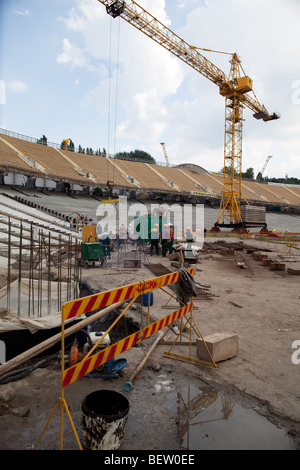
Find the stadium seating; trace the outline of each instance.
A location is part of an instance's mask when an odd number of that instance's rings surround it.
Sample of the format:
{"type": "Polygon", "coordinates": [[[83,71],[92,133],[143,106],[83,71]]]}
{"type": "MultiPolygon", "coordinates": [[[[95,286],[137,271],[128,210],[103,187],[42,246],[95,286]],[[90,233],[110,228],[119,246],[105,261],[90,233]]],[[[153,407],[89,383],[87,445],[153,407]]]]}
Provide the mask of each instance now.
{"type": "MultiPolygon", "coordinates": [[[[19,157],[15,151],[0,140],[0,166],[4,168],[9,168],[21,171],[29,170],[30,166],[23,159],[19,157]]],[[[37,170],[35,171],[39,172],[41,171],[37,170]]]]}
{"type": "MultiPolygon", "coordinates": [[[[189,195],[195,193],[204,193],[211,197],[221,197],[223,188],[223,175],[219,173],[211,173],[196,165],[180,165],[180,168],[127,160],[110,158],[102,156],[84,154],[60,149],[34,142],[34,139],[27,140],[1,132],[0,137],[0,166],[2,172],[13,171],[53,179],[54,181],[75,183],[84,187],[98,187],[107,189],[107,181],[113,181],[114,187],[127,190],[138,190],[164,193],[169,194],[180,194],[189,195]]],[[[300,206],[300,187],[258,183],[256,181],[242,180],[242,193],[249,203],[267,203],[272,204],[300,206]]]]}
{"type": "Polygon", "coordinates": [[[73,165],[66,160],[53,148],[49,146],[43,145],[13,137],[9,137],[5,136],[5,139],[9,142],[25,155],[31,157],[45,169],[45,173],[48,177],[72,180],[78,182],[78,184],[87,184],[87,178],[80,175],[75,169],[73,165]]]}

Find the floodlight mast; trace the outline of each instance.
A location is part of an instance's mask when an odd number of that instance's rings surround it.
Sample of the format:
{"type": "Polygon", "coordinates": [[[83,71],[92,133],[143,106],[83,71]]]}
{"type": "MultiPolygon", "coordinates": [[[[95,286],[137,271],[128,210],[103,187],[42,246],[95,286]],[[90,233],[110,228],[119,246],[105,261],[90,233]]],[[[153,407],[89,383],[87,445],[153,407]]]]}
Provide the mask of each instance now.
{"type": "Polygon", "coordinates": [[[239,228],[245,226],[241,214],[241,204],[243,199],[245,204],[249,204],[242,194],[242,148],[243,112],[244,106],[254,112],[253,116],[266,122],[281,118],[278,113],[269,113],[263,104],[259,103],[253,91],[252,79],[244,74],[240,60],[236,53],[231,54],[229,77],[219,68],[200,53],[197,47],[190,45],[164,25],[133,0],[127,2],[119,0],[114,1],[108,0],[97,0],[105,6],[108,14],[115,18],[119,16],[190,66],[218,86],[220,95],[225,98],[225,127],[224,150],[223,189],[219,211],[215,227],[226,227],[239,228]],[[251,91],[255,97],[250,96],[251,91]]]}

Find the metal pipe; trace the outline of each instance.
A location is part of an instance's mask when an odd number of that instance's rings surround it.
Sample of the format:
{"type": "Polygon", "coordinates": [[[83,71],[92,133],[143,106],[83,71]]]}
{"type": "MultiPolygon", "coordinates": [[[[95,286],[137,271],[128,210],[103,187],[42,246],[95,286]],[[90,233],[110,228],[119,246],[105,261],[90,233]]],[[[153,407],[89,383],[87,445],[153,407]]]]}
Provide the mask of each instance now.
{"type": "MultiPolygon", "coordinates": [[[[34,289],[32,289],[33,279],[32,276],[33,272],[32,271],[32,231],[33,229],[32,224],[31,222],[30,237],[30,244],[29,263],[29,274],[28,276],[29,280],[28,299],[28,317],[30,317],[30,312],[31,294],[31,288],[34,293],[34,289]]],[[[33,316],[34,318],[34,314],[33,312],[33,316]]]]}
{"type": "Polygon", "coordinates": [[[20,306],[21,286],[22,266],[22,244],[23,230],[23,226],[22,221],[20,226],[19,245],[19,268],[18,287],[18,304],[17,313],[18,319],[20,316],[20,306]]]}
{"type": "Polygon", "coordinates": [[[51,235],[49,230],[48,239],[48,300],[47,306],[48,310],[48,316],[51,312],[51,305],[50,301],[51,297],[51,247],[51,235]]]}
{"type": "Polygon", "coordinates": [[[11,259],[11,228],[10,215],[8,218],[8,261],[7,280],[7,314],[11,313],[10,312],[10,287],[11,277],[10,279],[11,271],[10,267],[11,259]]]}

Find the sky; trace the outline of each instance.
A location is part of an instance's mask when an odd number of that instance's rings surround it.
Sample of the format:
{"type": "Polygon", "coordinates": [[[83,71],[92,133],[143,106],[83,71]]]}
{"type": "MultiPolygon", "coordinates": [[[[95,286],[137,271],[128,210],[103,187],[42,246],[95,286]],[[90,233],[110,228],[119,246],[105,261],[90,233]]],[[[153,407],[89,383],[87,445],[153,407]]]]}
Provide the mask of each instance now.
{"type": "MultiPolygon", "coordinates": [[[[49,142],[59,143],[64,139],[71,138],[76,147],[103,149],[110,154],[140,150],[147,152],[158,162],[164,162],[163,141],[171,164],[190,163],[197,164],[209,171],[220,171],[224,164],[225,101],[216,85],[121,18],[112,19],[106,12],[105,6],[96,0],[0,0],[0,128],[35,138],[46,136],[49,142]]],[[[201,48],[238,54],[244,71],[253,81],[253,88],[259,102],[265,105],[268,111],[280,113],[281,119],[265,123],[255,119],[250,109],[244,109],[242,170],[253,168],[255,175],[261,170],[268,156],[272,156],[263,176],[276,177],[300,177],[300,70],[299,55],[300,33],[300,0],[138,0],[139,4],[189,44],[201,48]]],[[[230,55],[199,51],[228,75],[230,68],[230,55]]]]}

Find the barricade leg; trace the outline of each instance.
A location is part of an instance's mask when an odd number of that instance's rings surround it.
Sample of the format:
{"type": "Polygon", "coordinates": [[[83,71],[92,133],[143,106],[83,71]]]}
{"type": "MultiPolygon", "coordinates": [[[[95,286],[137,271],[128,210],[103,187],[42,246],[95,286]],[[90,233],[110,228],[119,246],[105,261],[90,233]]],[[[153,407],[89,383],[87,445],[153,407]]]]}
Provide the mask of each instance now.
{"type": "Polygon", "coordinates": [[[205,342],[198,326],[193,316],[193,311],[191,311],[188,318],[186,316],[186,321],[177,335],[174,341],[169,350],[163,354],[164,356],[177,359],[184,361],[211,367],[218,368],[218,366],[215,362],[205,342]],[[196,359],[191,356],[191,346],[192,342],[191,333],[193,328],[195,332],[196,327],[196,333],[200,336],[207,351],[211,359],[211,362],[204,361],[196,359]],[[187,344],[189,347],[189,356],[186,356],[173,353],[171,351],[176,344],[182,333],[185,329],[188,324],[190,325],[190,336],[189,341],[187,344]]]}
{"type": "Polygon", "coordinates": [[[63,429],[64,415],[64,411],[66,411],[69,420],[71,425],[72,430],[74,434],[79,450],[83,450],[78,436],[72,419],[65,399],[61,397],[60,397],[55,405],[51,414],[42,431],[42,432],[35,445],[34,450],[36,450],[45,432],[59,405],[60,405],[61,409],[60,435],[60,450],[63,450],[63,429]]]}

